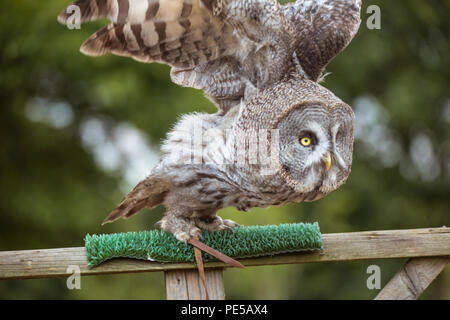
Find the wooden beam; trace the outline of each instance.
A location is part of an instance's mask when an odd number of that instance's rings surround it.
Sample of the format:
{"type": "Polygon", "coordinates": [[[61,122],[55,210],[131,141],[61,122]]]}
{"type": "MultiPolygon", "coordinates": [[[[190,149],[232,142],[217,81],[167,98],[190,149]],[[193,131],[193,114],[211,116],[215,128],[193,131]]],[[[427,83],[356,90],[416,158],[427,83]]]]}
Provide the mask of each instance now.
{"type": "MultiPolygon", "coordinates": [[[[245,266],[290,264],[365,260],[372,259],[405,258],[439,256],[450,256],[450,227],[404,230],[358,232],[346,233],[322,234],[324,249],[320,251],[285,254],[240,260],[245,266]]],[[[82,275],[89,275],[160,271],[190,269],[196,269],[195,265],[188,263],[162,263],[131,259],[114,259],[106,262],[90,270],[87,266],[86,256],[84,247],[70,248],[9,251],[0,252],[0,279],[17,279],[59,277],[66,277],[72,274],[66,271],[69,266],[74,265],[79,267],[82,275]]],[[[228,267],[224,263],[218,262],[205,263],[205,268],[228,267]]]]}
{"type": "MultiPolygon", "coordinates": [[[[166,296],[167,300],[205,300],[206,296],[205,291],[197,270],[173,270],[171,271],[164,271],[165,277],[166,296]]],[[[209,297],[210,300],[225,300],[225,293],[223,281],[223,268],[210,268],[205,271],[206,284],[209,297]]]]}
{"type": "Polygon", "coordinates": [[[450,261],[450,257],[428,257],[424,258],[411,258],[403,267],[379,293],[374,300],[417,300],[423,292],[431,283],[444,269],[450,261]]]}

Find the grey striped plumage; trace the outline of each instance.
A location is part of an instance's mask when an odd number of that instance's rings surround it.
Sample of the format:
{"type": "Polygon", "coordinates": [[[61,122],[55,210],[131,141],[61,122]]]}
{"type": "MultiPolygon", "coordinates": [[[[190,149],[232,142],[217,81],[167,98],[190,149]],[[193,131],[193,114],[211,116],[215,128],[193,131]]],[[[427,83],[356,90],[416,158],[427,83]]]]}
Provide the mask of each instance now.
{"type": "MultiPolygon", "coordinates": [[[[302,0],[282,6],[275,0],[79,0],[73,3],[80,8],[82,23],[104,18],[110,19],[111,23],[91,36],[80,48],[83,53],[96,56],[110,53],[131,57],[142,62],[159,62],[171,65],[171,76],[174,83],[203,90],[218,106],[219,112],[215,114],[198,113],[184,116],[169,133],[162,147],[163,154],[159,163],[148,177],[138,184],[110,215],[105,219],[104,223],[130,217],[141,209],[163,204],[168,208],[160,224],[163,229],[173,233],[178,239],[184,241],[199,233],[200,229],[219,230],[237,226],[233,221],[220,219],[216,210],[232,205],[241,210],[297,202],[317,200],[341,186],[350,174],[353,143],[353,112],[349,107],[317,82],[326,65],[348,45],[358,29],[361,0],[302,0]]],[[[68,23],[71,14],[64,11],[57,18],[62,23],[68,23]]]]}

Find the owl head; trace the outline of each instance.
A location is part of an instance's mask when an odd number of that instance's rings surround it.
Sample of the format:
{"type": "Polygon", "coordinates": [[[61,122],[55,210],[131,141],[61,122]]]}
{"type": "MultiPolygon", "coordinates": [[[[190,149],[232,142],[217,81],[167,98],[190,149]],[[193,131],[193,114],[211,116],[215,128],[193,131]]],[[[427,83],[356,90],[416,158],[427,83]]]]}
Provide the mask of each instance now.
{"type": "Polygon", "coordinates": [[[267,128],[269,132],[267,145],[277,168],[277,172],[287,184],[302,196],[302,201],[314,201],[335,190],[345,182],[350,173],[352,161],[354,116],[353,110],[346,104],[325,88],[314,82],[302,80],[298,82],[294,80],[272,88],[260,93],[257,98],[252,101],[247,105],[239,119],[243,127],[257,129],[267,128]]]}

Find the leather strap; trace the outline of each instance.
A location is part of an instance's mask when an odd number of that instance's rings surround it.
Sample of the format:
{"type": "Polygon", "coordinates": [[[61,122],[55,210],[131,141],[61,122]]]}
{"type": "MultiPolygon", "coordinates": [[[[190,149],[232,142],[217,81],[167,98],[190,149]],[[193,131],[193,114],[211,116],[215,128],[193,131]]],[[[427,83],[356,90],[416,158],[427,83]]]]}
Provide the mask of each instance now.
{"type": "Polygon", "coordinates": [[[241,264],[241,263],[230,257],[208,246],[199,240],[194,238],[190,238],[187,242],[194,246],[194,249],[197,248],[205,252],[206,252],[215,257],[219,260],[231,266],[241,268],[245,268],[245,266],[241,264]]]}

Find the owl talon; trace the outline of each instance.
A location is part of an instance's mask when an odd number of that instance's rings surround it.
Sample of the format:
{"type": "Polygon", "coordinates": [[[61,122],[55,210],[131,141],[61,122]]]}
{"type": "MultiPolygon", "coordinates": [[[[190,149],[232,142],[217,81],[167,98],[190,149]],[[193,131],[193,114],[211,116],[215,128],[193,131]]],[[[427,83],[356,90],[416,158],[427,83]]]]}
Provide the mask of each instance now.
{"type": "Polygon", "coordinates": [[[234,221],[229,219],[225,219],[224,221],[223,219],[223,224],[233,229],[237,227],[240,227],[240,225],[235,222],[234,221]]]}
{"type": "Polygon", "coordinates": [[[222,230],[234,232],[234,228],[239,226],[238,224],[231,220],[225,219],[227,220],[221,220],[223,219],[218,216],[208,216],[210,217],[200,218],[196,218],[195,222],[198,228],[209,231],[213,232],[222,230]]]}
{"type": "Polygon", "coordinates": [[[199,237],[197,238],[201,239],[200,231],[201,230],[195,227],[195,229],[194,229],[189,232],[180,231],[173,234],[177,240],[181,241],[182,242],[187,243],[188,240],[192,238],[199,237]]]}
{"type": "Polygon", "coordinates": [[[224,231],[228,231],[234,233],[234,229],[232,227],[225,225],[223,225],[223,229],[224,231]]]}

